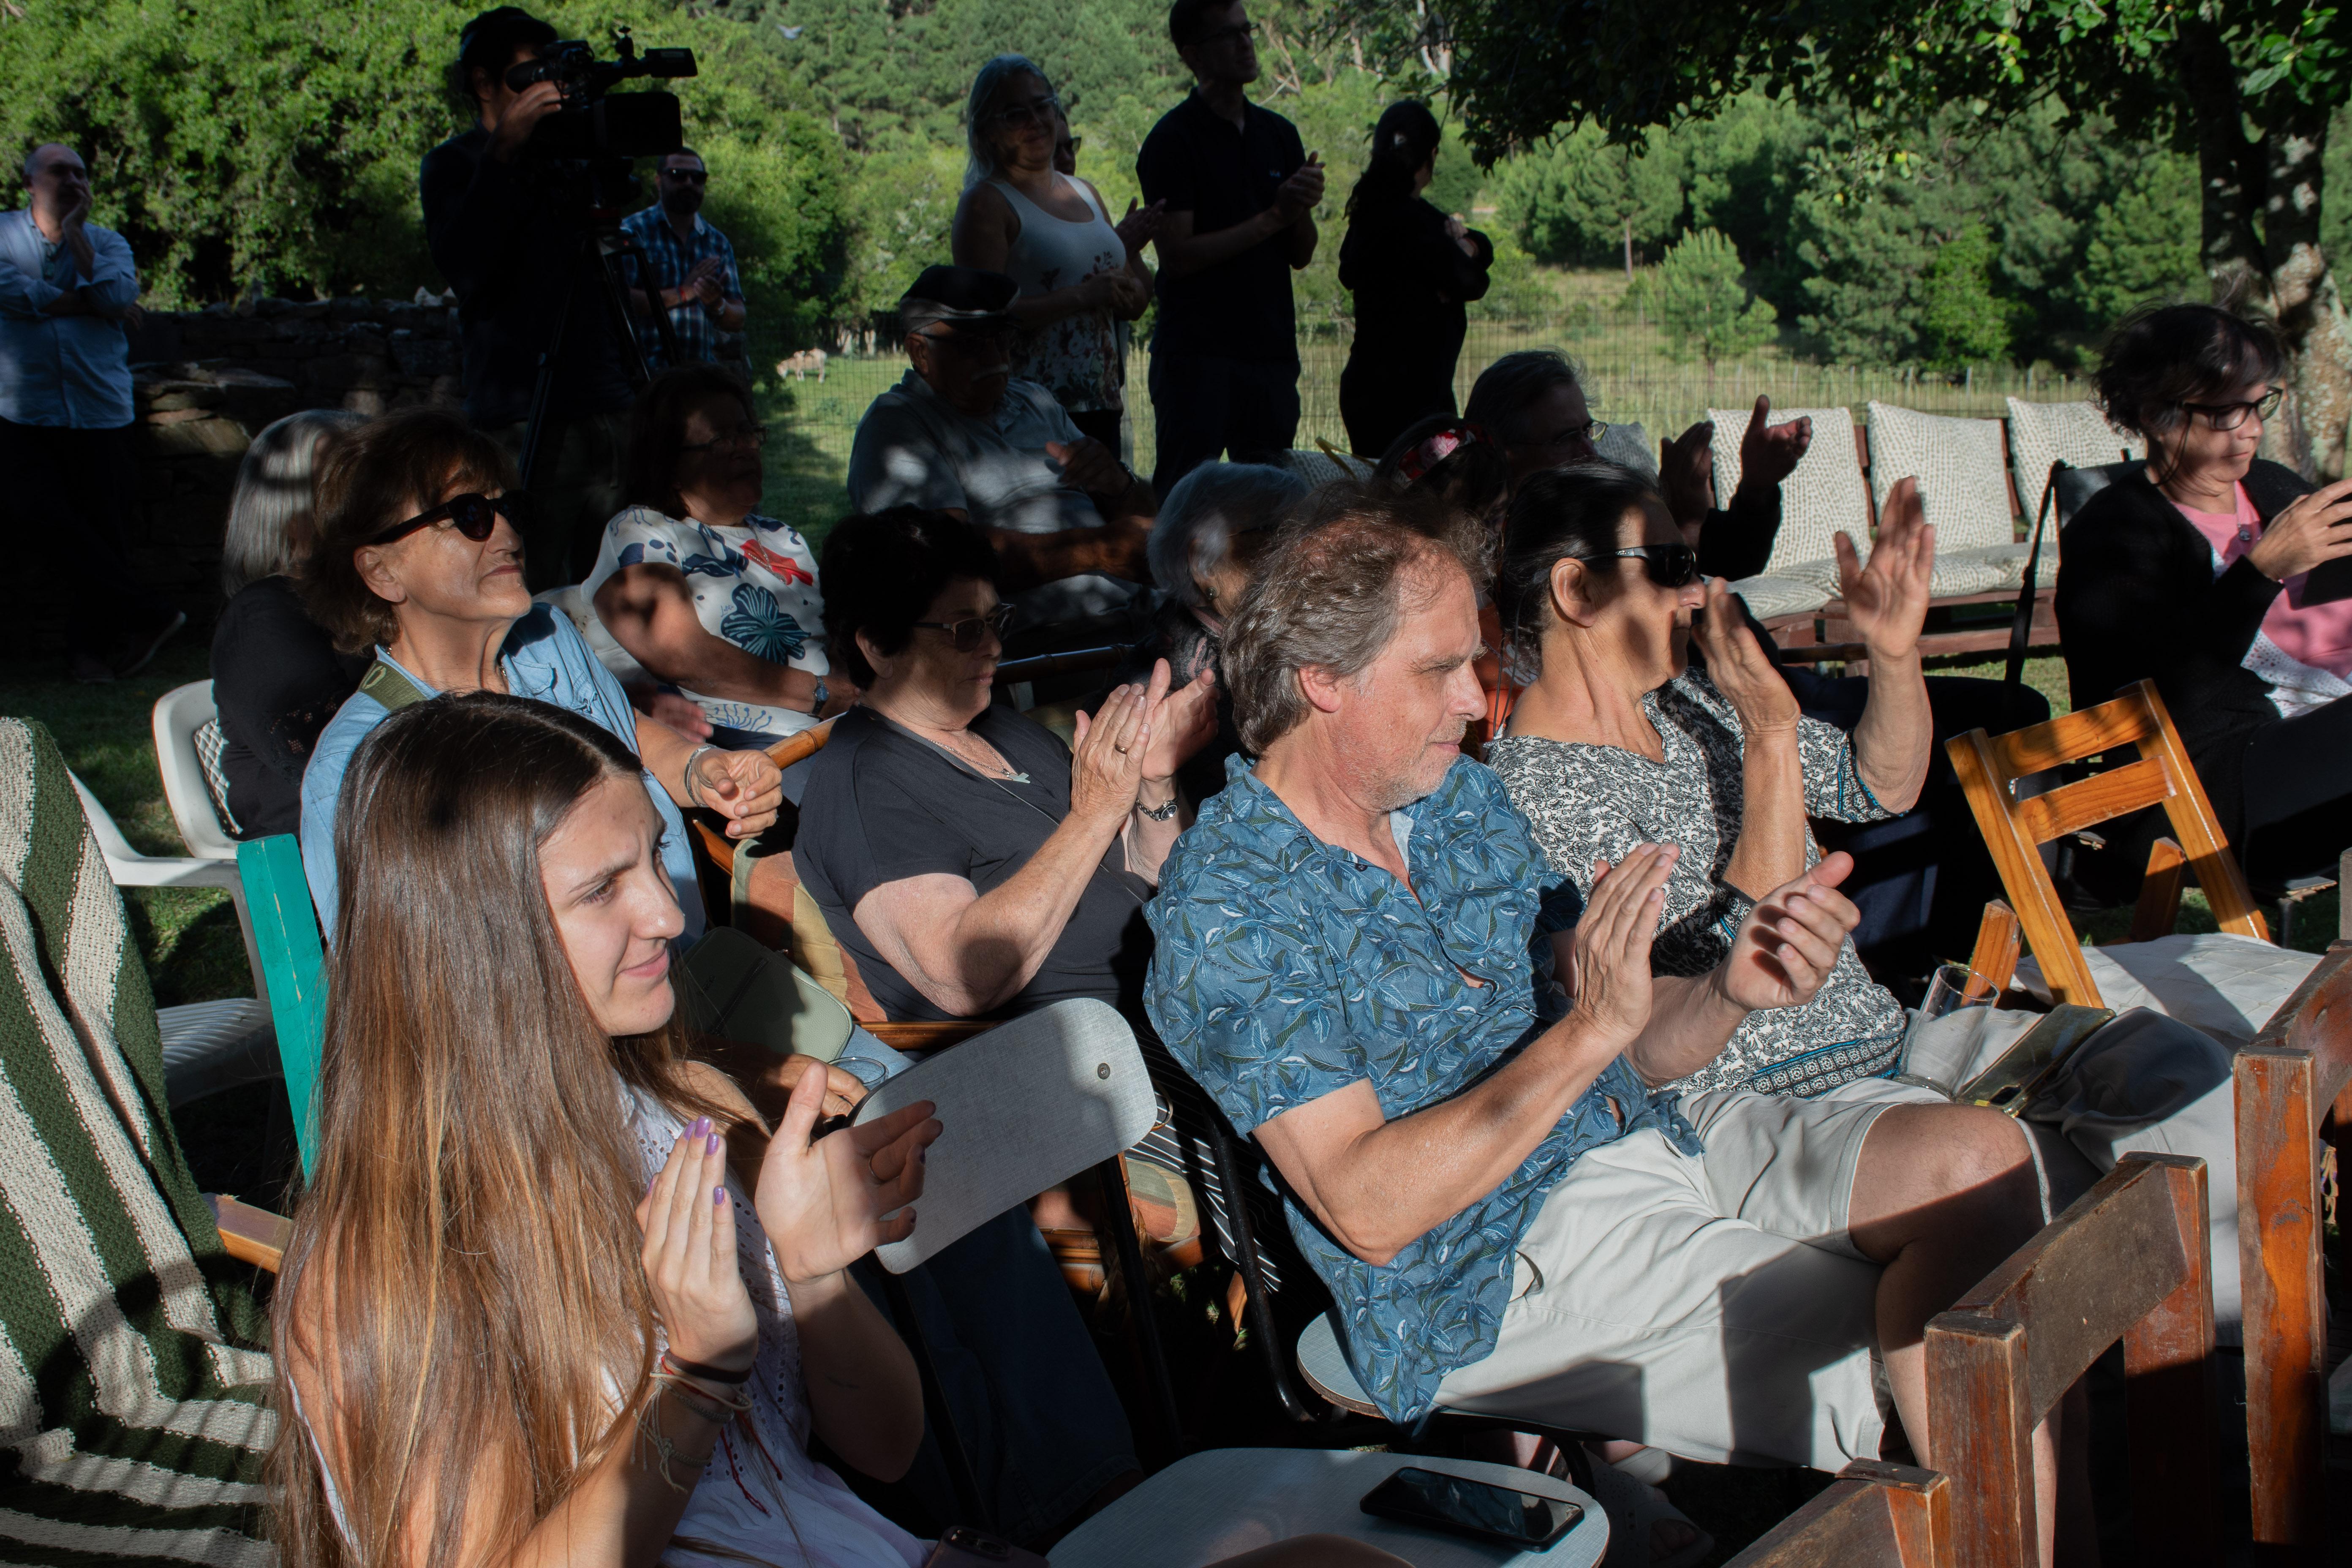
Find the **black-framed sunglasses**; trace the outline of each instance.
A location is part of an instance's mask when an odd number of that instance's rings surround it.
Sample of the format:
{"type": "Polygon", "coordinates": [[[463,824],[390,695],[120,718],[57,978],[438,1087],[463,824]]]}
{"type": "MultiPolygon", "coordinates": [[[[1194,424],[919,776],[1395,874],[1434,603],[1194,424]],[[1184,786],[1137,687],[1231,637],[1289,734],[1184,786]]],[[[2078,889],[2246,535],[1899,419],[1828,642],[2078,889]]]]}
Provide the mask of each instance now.
{"type": "Polygon", "coordinates": [[[1685,542],[1646,544],[1612,552],[1614,558],[1636,558],[1643,562],[1645,574],[1655,585],[1667,588],[1680,588],[1693,582],[1698,575],[1696,551],[1685,542]]]}
{"type": "Polygon", "coordinates": [[[986,637],[993,637],[1001,641],[1015,613],[1014,606],[1001,603],[984,615],[948,623],[923,621],[911,623],[918,629],[936,629],[947,634],[952,647],[957,652],[970,653],[977,650],[986,637]]]}
{"type": "Polygon", "coordinates": [[[2281,405],[2284,393],[2283,388],[2272,385],[2259,400],[2221,404],[2183,403],[2179,405],[2184,411],[2204,415],[2210,427],[2218,431],[2232,430],[2242,425],[2249,412],[2264,420],[2270,418],[2281,405]]]}
{"type": "Polygon", "coordinates": [[[692,169],[663,169],[660,173],[664,177],[699,185],[706,184],[709,176],[707,170],[692,169]]]}
{"type": "Polygon", "coordinates": [[[503,515],[520,532],[524,527],[529,502],[521,493],[510,493],[493,498],[469,492],[455,496],[415,516],[384,529],[366,542],[370,545],[383,545],[445,520],[464,537],[478,543],[488,541],[495,530],[497,517],[503,515]]]}

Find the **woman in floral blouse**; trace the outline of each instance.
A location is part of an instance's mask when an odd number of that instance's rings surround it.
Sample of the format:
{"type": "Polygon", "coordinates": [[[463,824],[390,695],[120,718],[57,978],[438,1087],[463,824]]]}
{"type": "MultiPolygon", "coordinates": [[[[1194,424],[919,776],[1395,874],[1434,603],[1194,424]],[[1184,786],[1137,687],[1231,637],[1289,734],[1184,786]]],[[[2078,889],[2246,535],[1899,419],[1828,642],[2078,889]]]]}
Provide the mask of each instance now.
{"type": "Polygon", "coordinates": [[[762,491],[761,448],[766,437],[742,385],[718,365],[692,364],[666,371],[641,395],[634,414],[626,508],[612,520],[585,587],[602,623],[649,674],[699,703],[721,746],[763,747],[808,727],[855,693],[829,679],[814,555],[794,528],[756,513],[762,491]]]}
{"type": "MultiPolygon", "coordinates": [[[[1589,899],[1599,868],[1620,862],[1640,842],[1680,846],[1653,960],[1659,973],[1692,976],[1716,967],[1756,899],[1821,858],[1805,818],[1868,821],[1907,810],[1924,783],[1932,732],[1916,642],[1927,605],[1934,542],[1908,481],[1891,497],[1867,567],[1840,535],[1841,577],[1857,631],[1871,648],[1869,706],[1853,735],[1808,717],[1746,626],[1726,588],[1697,576],[1696,558],[1649,480],[1618,465],[1595,462],[1535,476],[1513,497],[1495,595],[1514,663],[1536,675],[1486,753],[1552,864],[1589,899]],[[1688,665],[1694,612],[1702,610],[1703,669],[1688,665]]],[[[1865,973],[1849,937],[1830,978],[1804,1006],[1750,1014],[1718,1057],[1678,1087],[1813,1095],[1895,1071],[1909,1020],[1904,1007],[1865,973]]]]}

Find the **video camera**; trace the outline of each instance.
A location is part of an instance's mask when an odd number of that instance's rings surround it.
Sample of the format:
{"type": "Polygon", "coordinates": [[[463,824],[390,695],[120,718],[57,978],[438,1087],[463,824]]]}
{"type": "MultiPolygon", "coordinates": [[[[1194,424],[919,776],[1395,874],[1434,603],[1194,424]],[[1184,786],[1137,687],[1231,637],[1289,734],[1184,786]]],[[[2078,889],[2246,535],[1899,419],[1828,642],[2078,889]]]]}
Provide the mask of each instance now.
{"type": "Polygon", "coordinates": [[[561,159],[657,156],[676,149],[684,141],[679,100],[671,93],[651,90],[607,96],[613,85],[634,77],[684,78],[698,74],[692,50],[685,47],[653,48],[639,53],[626,26],[614,29],[615,60],[598,60],[591,45],[582,40],[559,41],[541,47],[535,58],[514,65],[503,78],[509,89],[520,91],[541,80],[555,82],[563,106],[538,124],[524,150],[530,154],[561,159]]]}

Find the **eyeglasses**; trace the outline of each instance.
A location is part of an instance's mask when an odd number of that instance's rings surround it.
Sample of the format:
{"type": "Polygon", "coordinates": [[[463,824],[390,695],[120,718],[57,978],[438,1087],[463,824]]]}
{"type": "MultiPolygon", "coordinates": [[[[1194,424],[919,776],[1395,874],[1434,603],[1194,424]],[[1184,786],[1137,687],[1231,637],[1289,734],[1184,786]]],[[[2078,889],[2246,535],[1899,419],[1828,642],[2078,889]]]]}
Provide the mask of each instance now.
{"type": "Polygon", "coordinates": [[[666,169],[660,171],[662,177],[699,185],[706,184],[708,177],[708,170],[684,169],[666,169]]]}
{"type": "Polygon", "coordinates": [[[1253,40],[1259,26],[1253,22],[1219,29],[1202,35],[1198,41],[1199,46],[1204,46],[1232,42],[1247,42],[1253,40]]]}
{"type": "Polygon", "coordinates": [[[1049,94],[1025,102],[1012,104],[998,110],[994,117],[1001,122],[1018,128],[1026,128],[1042,123],[1050,124],[1062,109],[1057,96],[1049,94]]]}
{"type": "Polygon", "coordinates": [[[2265,421],[2275,413],[2284,397],[2284,388],[2271,386],[2262,398],[2254,401],[2213,405],[2184,402],[2179,405],[2185,411],[2203,414],[2210,427],[2218,431],[2231,430],[2241,426],[2249,412],[2265,421]]]}
{"type": "Polygon", "coordinates": [[[924,621],[912,623],[915,628],[940,630],[948,635],[951,646],[957,652],[976,652],[985,637],[1002,638],[1015,612],[1012,605],[1001,604],[983,615],[948,623],[924,621]]]}
{"type": "Polygon", "coordinates": [[[458,533],[477,543],[490,540],[499,516],[504,516],[519,531],[522,529],[528,503],[524,495],[513,493],[493,498],[472,492],[457,495],[422,513],[387,528],[366,541],[369,545],[384,545],[446,519],[458,533]]]}
{"type": "Polygon", "coordinates": [[[764,425],[750,424],[716,436],[707,442],[683,444],[679,449],[682,454],[726,448],[760,447],[768,437],[768,430],[764,425]]]}
{"type": "Polygon", "coordinates": [[[1693,582],[1698,576],[1696,551],[1686,542],[1648,544],[1612,552],[1614,558],[1636,558],[1643,562],[1645,574],[1653,584],[1664,588],[1680,588],[1693,582]]]}
{"type": "Polygon", "coordinates": [[[1062,141],[1059,144],[1059,150],[1065,150],[1075,156],[1083,147],[1083,138],[1073,136],[1062,141]]]}
{"type": "Polygon", "coordinates": [[[1522,443],[1523,448],[1540,451],[1565,451],[1577,445],[1596,446],[1612,426],[1596,419],[1589,419],[1584,424],[1568,427],[1542,439],[1522,443]]]}

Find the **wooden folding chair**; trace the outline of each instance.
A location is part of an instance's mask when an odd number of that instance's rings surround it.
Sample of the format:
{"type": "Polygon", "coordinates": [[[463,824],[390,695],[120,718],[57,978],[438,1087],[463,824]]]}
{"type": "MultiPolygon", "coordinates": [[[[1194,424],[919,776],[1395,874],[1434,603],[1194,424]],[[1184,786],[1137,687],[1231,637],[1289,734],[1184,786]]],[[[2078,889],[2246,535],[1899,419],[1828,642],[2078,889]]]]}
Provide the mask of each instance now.
{"type": "Polygon", "coordinates": [[[2313,1548],[2321,1542],[2323,1452],[2327,1440],[2326,1377],[2326,1306],[2324,1286],[2320,1140],[2330,1134],[2341,1161],[2352,1143],[2352,942],[2340,940],[2234,1062],[2242,1279],[2253,1541],[2261,1543],[2313,1548]]]}
{"type": "Polygon", "coordinates": [[[1948,752],[2001,877],[2015,918],[2056,1002],[2105,1006],[2077,937],[2039,851],[2041,845],[2153,805],[2162,805],[2177,837],[2156,842],[2131,930],[2131,941],[2146,941],[2169,931],[2177,913],[2184,870],[2193,870],[2220,929],[2270,941],[2268,925],[2255,905],[2207,795],[2152,681],[2142,680],[2112,700],[1997,737],[1978,729],[1947,742],[1948,752]],[[2136,747],[2139,760],[2022,799],[2014,785],[2026,776],[2126,748],[2136,747]]]}
{"type": "Polygon", "coordinates": [[[1948,1568],[1955,1563],[1952,1543],[1952,1485],[1948,1475],[1880,1461],[1854,1461],[1827,1489],[1726,1563],[1725,1568],[1948,1568]]]}
{"type": "Polygon", "coordinates": [[[2032,1432],[2107,1346],[2122,1339],[2128,1383],[2133,1508],[2145,1563],[2210,1563],[2220,1557],[2213,1480],[2212,1303],[2204,1161],[2191,1157],[2134,1152],[2002,1266],[1927,1326],[1927,1417],[1937,1466],[1952,1479],[1955,1561],[1973,1568],[2032,1568],[2039,1561],[2032,1432]]]}

